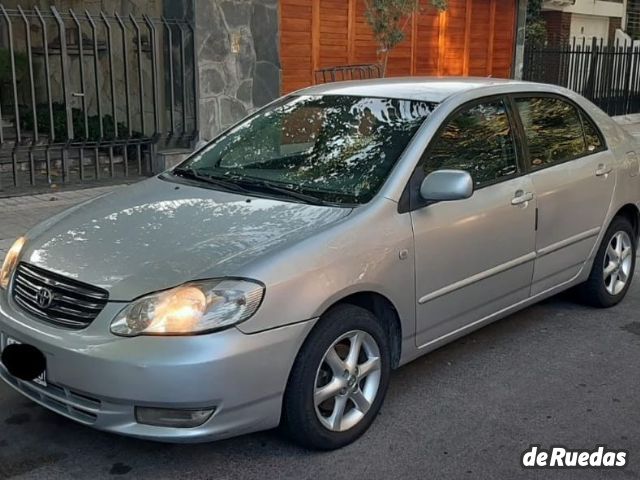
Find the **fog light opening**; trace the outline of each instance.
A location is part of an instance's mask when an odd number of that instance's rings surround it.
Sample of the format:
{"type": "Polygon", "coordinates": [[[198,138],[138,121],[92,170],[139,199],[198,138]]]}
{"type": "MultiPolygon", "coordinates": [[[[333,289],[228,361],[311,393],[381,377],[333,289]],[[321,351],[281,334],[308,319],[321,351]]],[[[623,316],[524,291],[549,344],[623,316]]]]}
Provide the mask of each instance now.
{"type": "Polygon", "coordinates": [[[141,424],[161,427],[184,428],[194,428],[202,425],[209,420],[216,410],[215,408],[196,410],[167,409],[161,408],[136,407],[135,410],[136,421],[141,424]]]}

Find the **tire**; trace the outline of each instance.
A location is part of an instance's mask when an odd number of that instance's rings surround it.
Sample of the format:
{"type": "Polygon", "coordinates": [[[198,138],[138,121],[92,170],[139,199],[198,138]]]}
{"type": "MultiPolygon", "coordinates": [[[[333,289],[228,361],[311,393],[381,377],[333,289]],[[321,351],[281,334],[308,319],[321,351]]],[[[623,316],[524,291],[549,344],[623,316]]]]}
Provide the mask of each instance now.
{"type": "Polygon", "coordinates": [[[627,218],[619,216],[614,218],[605,235],[595,258],[591,273],[587,281],[578,287],[578,293],[582,302],[597,308],[609,308],[616,305],[623,300],[632,282],[636,261],[637,237],[632,225],[627,218]],[[623,251],[623,260],[618,259],[620,251],[623,251]],[[619,244],[621,249],[615,252],[619,244]],[[613,268],[613,274],[608,272],[613,268]]]}
{"type": "Polygon", "coordinates": [[[390,373],[390,356],[389,342],[384,329],[376,317],[367,310],[354,305],[344,304],[333,308],[323,315],[303,345],[294,364],[284,397],[283,412],[283,427],[288,436],[297,443],[308,448],[322,450],[334,450],[352,443],[365,433],[377,416],[387,391],[390,373]],[[349,353],[355,352],[354,345],[361,344],[357,361],[350,360],[349,353]],[[343,417],[336,414],[341,408],[345,408],[343,417]],[[317,405],[315,399],[321,400],[328,397],[317,405]]]}

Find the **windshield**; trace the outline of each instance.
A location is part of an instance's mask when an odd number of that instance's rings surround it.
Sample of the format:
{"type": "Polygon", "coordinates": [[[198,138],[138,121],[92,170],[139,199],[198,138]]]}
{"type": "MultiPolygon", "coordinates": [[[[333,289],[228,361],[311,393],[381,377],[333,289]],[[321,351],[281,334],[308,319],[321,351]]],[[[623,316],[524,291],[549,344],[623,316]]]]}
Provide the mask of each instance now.
{"type": "Polygon", "coordinates": [[[314,198],[319,201],[342,204],[359,204],[368,202],[379,190],[409,142],[436,104],[422,101],[348,96],[290,96],[256,114],[214,141],[194,156],[179,166],[175,171],[188,172],[196,179],[221,180],[239,185],[245,190],[252,190],[252,186],[268,188],[271,195],[288,191],[298,194],[296,199],[314,198]]]}

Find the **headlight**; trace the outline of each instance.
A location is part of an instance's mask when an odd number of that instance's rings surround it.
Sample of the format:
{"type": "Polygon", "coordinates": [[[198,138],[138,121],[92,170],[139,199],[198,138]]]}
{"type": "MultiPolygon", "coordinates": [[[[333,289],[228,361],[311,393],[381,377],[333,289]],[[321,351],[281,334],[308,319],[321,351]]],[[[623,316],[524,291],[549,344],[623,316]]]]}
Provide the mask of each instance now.
{"type": "Polygon", "coordinates": [[[258,308],[263,298],[264,288],[261,284],[247,280],[229,280],[225,279],[193,282],[165,291],[149,295],[133,302],[119,313],[111,325],[112,333],[122,336],[155,335],[182,335],[203,333],[231,326],[243,322],[252,316],[258,308]]]}
{"type": "Polygon", "coordinates": [[[21,237],[16,240],[7,253],[0,271],[0,288],[4,289],[8,288],[10,279],[18,263],[21,251],[26,241],[25,237],[21,237]]]}

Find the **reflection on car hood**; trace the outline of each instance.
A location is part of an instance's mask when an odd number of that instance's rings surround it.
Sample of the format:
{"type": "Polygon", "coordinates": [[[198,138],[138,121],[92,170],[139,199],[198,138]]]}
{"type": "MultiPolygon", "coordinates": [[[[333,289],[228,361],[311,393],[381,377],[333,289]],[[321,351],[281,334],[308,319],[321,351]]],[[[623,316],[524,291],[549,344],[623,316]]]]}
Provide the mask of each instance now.
{"type": "Polygon", "coordinates": [[[23,260],[40,267],[109,290],[111,300],[130,300],[147,293],[167,288],[196,279],[238,275],[244,266],[273,250],[293,244],[349,214],[351,209],[309,205],[262,198],[249,197],[214,190],[174,184],[154,178],[132,186],[119,189],[107,195],[69,210],[43,223],[31,231],[23,260]]]}

